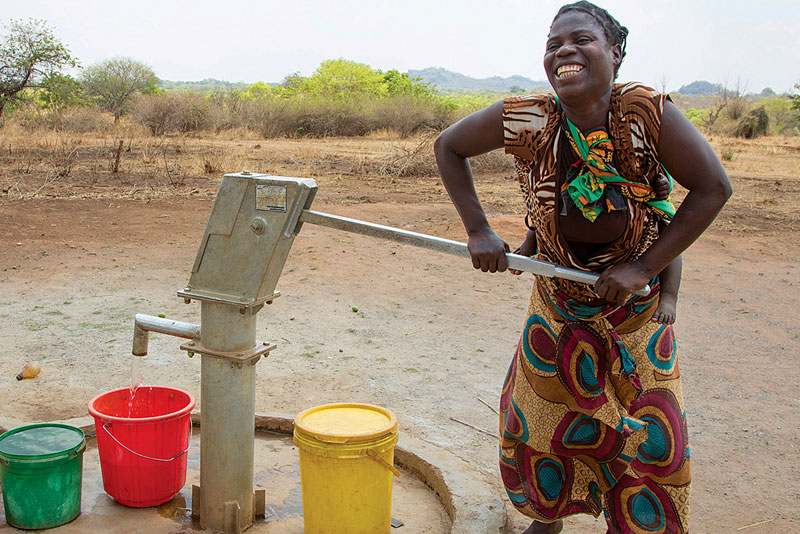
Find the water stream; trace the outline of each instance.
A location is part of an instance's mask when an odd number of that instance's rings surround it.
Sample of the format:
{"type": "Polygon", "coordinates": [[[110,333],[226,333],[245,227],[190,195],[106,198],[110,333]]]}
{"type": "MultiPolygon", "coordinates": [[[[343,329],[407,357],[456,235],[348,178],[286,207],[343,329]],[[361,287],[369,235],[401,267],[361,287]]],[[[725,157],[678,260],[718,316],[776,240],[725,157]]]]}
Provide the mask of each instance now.
{"type": "Polygon", "coordinates": [[[130,393],[128,400],[128,413],[127,417],[131,418],[133,414],[133,402],[137,391],[142,385],[144,380],[143,371],[143,362],[146,358],[146,356],[130,356],[133,358],[131,363],[129,389],[130,393]]]}

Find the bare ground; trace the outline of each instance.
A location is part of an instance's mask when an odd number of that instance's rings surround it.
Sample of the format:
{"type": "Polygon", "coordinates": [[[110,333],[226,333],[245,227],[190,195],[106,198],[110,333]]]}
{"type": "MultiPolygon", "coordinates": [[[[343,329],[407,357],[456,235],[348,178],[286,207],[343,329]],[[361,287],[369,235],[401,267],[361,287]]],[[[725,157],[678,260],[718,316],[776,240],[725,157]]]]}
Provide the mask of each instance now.
{"type": "MultiPolygon", "coordinates": [[[[316,404],[346,400],[381,404],[397,412],[403,432],[447,448],[497,479],[496,439],[450,420],[454,417],[495,433],[498,417],[478,399],[494,406],[523,322],[532,279],[473,271],[465,260],[307,225],[297,238],[278,286],[282,296],[259,313],[258,337],[279,345],[258,367],[256,411],[292,414],[316,404]]],[[[133,315],[138,312],[199,323],[199,309],[177,298],[174,291],[184,288],[220,178],[192,174],[168,186],[169,178],[127,176],[127,183],[104,170],[79,170],[66,179],[44,184],[44,174],[17,172],[6,158],[0,216],[0,425],[84,416],[91,396],[129,383],[133,315]],[[13,378],[27,360],[42,360],[40,377],[19,382],[13,378]]],[[[685,255],[677,328],[691,438],[694,473],[692,531],[697,532],[753,532],[789,532],[800,530],[800,414],[800,329],[796,314],[800,298],[796,197],[800,189],[800,168],[794,144],[773,139],[756,145],[718,139],[714,145],[737,153],[727,165],[737,194],[712,228],[685,255]]],[[[252,170],[317,178],[321,188],[314,209],[463,240],[463,229],[434,176],[400,177],[379,168],[397,148],[393,141],[308,141],[248,142],[245,149],[271,151],[271,158],[236,157],[252,170]]],[[[199,395],[199,359],[188,359],[176,339],[154,335],[143,371],[147,383],[175,386],[199,395]]],[[[481,172],[479,192],[498,232],[514,247],[524,233],[517,189],[508,171],[481,172]]],[[[605,532],[601,524],[585,518],[568,520],[565,533],[605,532]]],[[[511,532],[521,532],[528,522],[511,509],[511,532]]]]}

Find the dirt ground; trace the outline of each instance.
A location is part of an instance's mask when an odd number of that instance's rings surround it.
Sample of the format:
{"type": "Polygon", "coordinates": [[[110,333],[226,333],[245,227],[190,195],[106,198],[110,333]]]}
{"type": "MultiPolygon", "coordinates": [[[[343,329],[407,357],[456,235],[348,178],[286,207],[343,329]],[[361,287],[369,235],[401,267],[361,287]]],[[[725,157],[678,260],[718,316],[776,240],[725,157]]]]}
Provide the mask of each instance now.
{"type": "MultiPolygon", "coordinates": [[[[307,225],[296,240],[277,288],[283,295],[259,313],[258,338],[279,346],[257,365],[256,411],[289,414],[325,402],[352,401],[381,404],[397,412],[403,432],[450,450],[495,478],[500,493],[496,439],[451,420],[456,418],[495,433],[498,418],[482,401],[494,406],[523,322],[532,278],[474,272],[466,260],[307,225]]],[[[179,181],[131,174],[123,180],[104,169],[76,168],[67,179],[46,181],[45,170],[23,172],[23,158],[9,146],[0,159],[0,343],[0,422],[33,422],[83,416],[93,395],[129,384],[133,314],[143,313],[199,323],[199,307],[175,297],[187,280],[221,175],[190,174],[179,181]],[[14,380],[24,362],[41,360],[42,374],[34,380],[14,380]]],[[[773,139],[757,142],[713,140],[715,149],[736,154],[727,165],[736,194],[712,228],[686,253],[676,328],[690,430],[693,465],[692,530],[698,533],[800,531],[800,323],[795,316],[800,302],[800,227],[796,221],[800,174],[799,141],[773,139]]],[[[238,143],[236,162],[254,171],[316,178],[321,188],[313,209],[461,240],[464,231],[435,176],[403,177],[380,168],[401,145],[391,140],[263,141],[238,143]],[[272,153],[260,161],[253,153],[272,153]]],[[[514,248],[524,234],[519,193],[508,169],[478,171],[479,191],[496,230],[514,248]]],[[[145,383],[180,387],[199,397],[200,362],[179,350],[179,340],[154,334],[143,370],[145,383]]],[[[605,532],[600,521],[569,519],[565,533],[605,532]]],[[[522,532],[528,522],[510,509],[511,532],[522,532]]],[[[209,148],[198,143],[189,149],[200,152],[209,148]]],[[[216,141],[216,147],[232,146],[232,141],[216,141]]]]}

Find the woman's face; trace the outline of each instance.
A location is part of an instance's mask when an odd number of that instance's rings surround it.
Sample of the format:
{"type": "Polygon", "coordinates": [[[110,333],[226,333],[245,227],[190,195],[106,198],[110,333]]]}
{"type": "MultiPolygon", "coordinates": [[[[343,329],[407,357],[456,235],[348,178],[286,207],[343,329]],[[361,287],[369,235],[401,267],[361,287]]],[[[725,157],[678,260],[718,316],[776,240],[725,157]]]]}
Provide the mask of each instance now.
{"type": "Polygon", "coordinates": [[[611,46],[607,40],[602,27],[596,19],[587,13],[579,11],[568,11],[555,19],[550,29],[543,62],[547,76],[557,95],[564,101],[573,105],[579,104],[587,99],[593,100],[601,97],[609,91],[614,79],[614,70],[621,58],[621,51],[619,45],[611,46]]]}

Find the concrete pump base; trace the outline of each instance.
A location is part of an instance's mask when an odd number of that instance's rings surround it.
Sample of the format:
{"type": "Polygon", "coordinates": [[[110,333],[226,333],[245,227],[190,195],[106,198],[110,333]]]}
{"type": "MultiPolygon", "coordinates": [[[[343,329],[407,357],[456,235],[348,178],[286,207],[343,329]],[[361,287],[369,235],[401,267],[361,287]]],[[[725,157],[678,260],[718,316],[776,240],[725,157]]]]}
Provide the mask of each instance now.
{"type": "MultiPolygon", "coordinates": [[[[507,520],[504,503],[486,474],[473,468],[462,459],[432,444],[403,435],[401,428],[400,440],[395,449],[395,464],[404,475],[394,479],[392,516],[405,524],[401,527],[392,529],[392,534],[500,534],[504,532],[507,520]]],[[[119,505],[104,492],[92,417],[84,417],[60,422],[81,428],[88,436],[84,458],[81,515],[71,523],[49,530],[55,534],[73,534],[117,532],[167,534],[202,531],[198,520],[191,518],[192,484],[200,484],[200,413],[195,411],[192,415],[193,433],[190,444],[186,485],[172,500],[157,507],[136,509],[119,505]]],[[[303,534],[301,491],[298,454],[291,438],[293,417],[257,414],[255,418],[255,489],[266,489],[266,515],[246,530],[254,534],[303,534]]],[[[6,524],[4,511],[0,508],[0,533],[22,532],[6,524]]],[[[0,430],[5,431],[28,423],[11,420],[2,420],[0,430]]]]}

